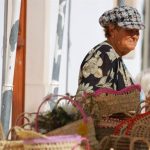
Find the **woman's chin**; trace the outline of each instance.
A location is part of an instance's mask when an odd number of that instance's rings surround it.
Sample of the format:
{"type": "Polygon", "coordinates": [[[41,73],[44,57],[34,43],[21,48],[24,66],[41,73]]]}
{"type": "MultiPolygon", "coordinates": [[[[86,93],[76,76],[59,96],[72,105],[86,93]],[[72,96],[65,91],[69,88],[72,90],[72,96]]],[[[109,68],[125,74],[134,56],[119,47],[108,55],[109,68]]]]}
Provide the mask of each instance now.
{"type": "Polygon", "coordinates": [[[128,48],[127,52],[128,50],[129,52],[135,49],[135,45],[132,45],[128,46],[127,50],[128,48]]]}
{"type": "Polygon", "coordinates": [[[124,51],[122,51],[121,55],[123,56],[128,54],[129,53],[135,49],[130,48],[132,49],[127,49],[124,51]]]}
{"type": "Polygon", "coordinates": [[[136,44],[132,43],[133,44],[129,44],[128,47],[129,50],[134,50],[136,46],[136,44]]]}

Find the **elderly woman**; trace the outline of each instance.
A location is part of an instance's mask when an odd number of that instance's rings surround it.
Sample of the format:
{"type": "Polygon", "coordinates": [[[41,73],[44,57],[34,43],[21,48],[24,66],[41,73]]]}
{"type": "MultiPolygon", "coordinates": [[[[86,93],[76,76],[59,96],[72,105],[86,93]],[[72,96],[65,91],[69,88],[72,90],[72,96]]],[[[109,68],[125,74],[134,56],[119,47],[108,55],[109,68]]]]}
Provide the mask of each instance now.
{"type": "Polygon", "coordinates": [[[144,25],[141,21],[141,17],[139,13],[135,8],[127,6],[120,6],[122,7],[117,7],[105,12],[99,19],[99,23],[104,29],[107,40],[95,46],[85,57],[82,63],[80,68],[79,79],[79,84],[77,92],[77,95],[81,95],[84,91],[88,92],[92,92],[95,91],[100,88],[110,88],[116,90],[120,90],[124,88],[133,84],[134,84],[134,82],[124,63],[123,64],[122,56],[126,55],[127,54],[131,51],[135,49],[137,43],[139,38],[139,30],[144,29],[144,25]]]}

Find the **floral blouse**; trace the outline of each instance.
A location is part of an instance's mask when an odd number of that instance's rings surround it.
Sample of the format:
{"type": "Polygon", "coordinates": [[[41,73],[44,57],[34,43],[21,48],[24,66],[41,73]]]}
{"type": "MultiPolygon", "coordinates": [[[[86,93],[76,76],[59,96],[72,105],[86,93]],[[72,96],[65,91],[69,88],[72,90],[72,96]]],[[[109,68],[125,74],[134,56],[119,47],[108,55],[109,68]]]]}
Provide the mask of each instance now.
{"type": "Polygon", "coordinates": [[[120,90],[124,88],[133,84],[134,84],[130,74],[127,69],[124,63],[123,62],[122,57],[119,56],[110,44],[109,45],[106,41],[104,42],[103,42],[94,47],[86,56],[83,61],[80,68],[79,79],[79,84],[77,92],[77,95],[79,95],[83,93],[84,91],[90,93],[100,88],[110,88],[116,90],[120,90]]]}

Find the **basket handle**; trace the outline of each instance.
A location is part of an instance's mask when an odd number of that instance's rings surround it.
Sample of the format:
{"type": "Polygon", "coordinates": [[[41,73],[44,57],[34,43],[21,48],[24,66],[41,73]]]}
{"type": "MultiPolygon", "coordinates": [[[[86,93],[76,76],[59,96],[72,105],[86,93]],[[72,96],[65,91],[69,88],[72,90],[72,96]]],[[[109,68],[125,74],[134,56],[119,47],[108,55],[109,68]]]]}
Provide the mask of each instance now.
{"type": "Polygon", "coordinates": [[[148,148],[150,145],[150,144],[146,138],[140,137],[135,137],[131,138],[130,146],[130,150],[133,150],[134,148],[134,146],[135,142],[140,141],[142,141],[147,144],[148,148]]]}
{"type": "Polygon", "coordinates": [[[86,146],[86,150],[90,150],[89,140],[85,137],[82,137],[78,135],[59,135],[55,136],[52,136],[41,138],[32,139],[28,139],[24,140],[24,144],[41,144],[54,143],[58,143],[56,142],[64,144],[62,143],[64,142],[68,142],[75,141],[78,143],[75,143],[75,146],[74,144],[71,150],[75,150],[79,148],[77,147],[82,143],[80,142],[85,142],[86,146]]]}
{"type": "MultiPolygon", "coordinates": [[[[120,150],[118,148],[118,145],[121,139],[126,138],[129,140],[130,143],[130,137],[128,136],[120,135],[122,136],[118,136],[118,137],[114,142],[114,147],[112,147],[116,150],[120,150]]],[[[130,148],[130,145],[129,146],[130,148]]]]}
{"type": "Polygon", "coordinates": [[[137,131],[140,131],[138,129],[142,127],[145,129],[141,131],[143,131],[143,134],[141,135],[138,133],[138,137],[140,135],[140,137],[146,137],[147,131],[149,133],[150,126],[144,123],[140,123],[136,125],[132,128],[130,135],[133,137],[135,137],[137,133],[137,131]]]}
{"type": "Polygon", "coordinates": [[[100,145],[100,149],[105,150],[107,150],[109,146],[109,144],[111,141],[111,136],[106,136],[102,138],[99,144],[100,145]]]}
{"type": "Polygon", "coordinates": [[[137,106],[135,115],[139,114],[143,111],[142,110],[146,108],[147,101],[145,100],[140,102],[139,102],[138,106],[137,106]],[[145,105],[143,107],[142,104],[143,104],[145,103],[145,105]]]}
{"type": "MultiPolygon", "coordinates": [[[[105,94],[103,93],[108,94],[112,94],[116,95],[127,94],[135,90],[139,91],[140,93],[141,89],[141,86],[138,84],[134,84],[136,85],[131,85],[127,87],[126,87],[119,91],[108,88],[101,88],[97,90],[93,93],[92,94],[92,95],[97,96],[101,94],[105,94]]],[[[85,93],[85,95],[91,95],[91,93],[85,93]]]]}
{"type": "MultiPolygon", "coordinates": [[[[31,123],[29,118],[28,117],[34,114],[37,114],[33,112],[32,113],[28,112],[24,112],[20,114],[17,116],[17,118],[15,122],[15,126],[19,126],[19,122],[23,119],[23,121],[26,120],[28,122],[26,123],[31,123]]],[[[24,125],[23,123],[22,126],[24,125]]]]}
{"type": "Polygon", "coordinates": [[[148,100],[143,100],[145,101],[141,101],[138,106],[136,110],[136,115],[142,113],[142,109],[143,111],[145,108],[145,112],[146,112],[150,111],[150,101],[148,100]],[[144,104],[143,106],[141,105],[144,104]]]}
{"type": "Polygon", "coordinates": [[[38,127],[38,117],[40,110],[44,103],[52,99],[52,97],[56,97],[60,96],[62,97],[58,100],[64,99],[68,100],[70,102],[75,106],[76,106],[76,107],[80,112],[83,118],[83,120],[86,124],[88,120],[87,117],[82,108],[75,100],[71,100],[73,99],[68,96],[60,95],[56,95],[50,94],[48,95],[45,97],[44,97],[42,102],[39,106],[36,114],[35,121],[35,129],[38,133],[39,130],[38,127]]]}

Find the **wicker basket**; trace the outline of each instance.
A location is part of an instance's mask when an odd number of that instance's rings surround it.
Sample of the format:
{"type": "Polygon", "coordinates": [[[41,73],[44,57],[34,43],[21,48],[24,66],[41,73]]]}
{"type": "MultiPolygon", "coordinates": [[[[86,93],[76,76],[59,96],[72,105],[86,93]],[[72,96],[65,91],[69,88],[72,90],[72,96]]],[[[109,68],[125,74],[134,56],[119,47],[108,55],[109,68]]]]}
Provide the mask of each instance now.
{"type": "MultiPolygon", "coordinates": [[[[79,111],[81,114],[83,118],[83,119],[78,120],[68,124],[64,126],[51,131],[46,134],[46,135],[50,136],[55,135],[63,135],[78,134],[87,138],[88,139],[89,139],[90,146],[96,150],[97,148],[98,150],[99,143],[96,138],[95,131],[94,123],[92,118],[91,117],[87,117],[82,108],[74,99],[72,99],[68,96],[61,96],[61,99],[60,97],[59,101],[63,99],[66,100],[67,100],[73,104],[79,111]]],[[[41,104],[38,109],[37,114],[36,112],[35,127],[36,131],[38,131],[38,115],[40,111],[40,109],[45,102],[51,100],[54,95],[49,95],[47,96],[46,96],[41,104]]],[[[57,94],[56,96],[58,96],[57,94]]]]}
{"type": "Polygon", "coordinates": [[[150,149],[150,144],[148,140],[147,142],[147,139],[140,137],[141,138],[137,137],[132,137],[134,138],[131,138],[130,146],[130,150],[146,150],[150,149]]]}
{"type": "Polygon", "coordinates": [[[120,91],[116,91],[111,89],[101,89],[96,91],[96,92],[89,94],[85,94],[85,97],[79,98],[76,100],[80,102],[83,109],[86,113],[86,114],[91,115],[94,120],[94,123],[96,132],[96,136],[99,141],[105,136],[107,136],[113,134],[114,132],[115,127],[123,120],[127,118],[131,118],[133,116],[128,113],[131,111],[136,111],[136,110],[139,105],[140,101],[139,102],[140,96],[140,86],[136,85],[132,85],[132,86],[126,88],[120,91]],[[127,117],[121,118],[122,114],[123,114],[127,117]],[[116,115],[115,117],[114,119],[114,115],[116,115]],[[113,116],[112,118],[109,116],[113,116]]]}
{"type": "Polygon", "coordinates": [[[147,139],[149,142],[150,140],[150,112],[146,112],[146,113],[139,115],[135,117],[133,123],[132,120],[128,126],[127,131],[126,129],[126,134],[133,136],[139,137],[143,137],[147,139]]]}
{"type": "Polygon", "coordinates": [[[135,137],[143,137],[147,139],[149,142],[150,140],[150,125],[149,124],[145,124],[142,123],[138,124],[134,125],[134,126],[131,131],[130,136],[135,137]]]}
{"type": "Polygon", "coordinates": [[[98,141],[101,141],[102,138],[106,136],[108,136],[114,133],[114,131],[115,127],[119,124],[121,120],[113,118],[105,117],[103,117],[100,121],[98,125],[95,126],[96,133],[96,137],[98,141]]]}
{"type": "Polygon", "coordinates": [[[89,150],[90,148],[88,144],[88,143],[87,139],[77,135],[68,135],[64,136],[52,136],[50,137],[37,139],[27,140],[24,141],[24,146],[26,150],[85,150],[85,149],[89,150]],[[86,142],[84,146],[82,142],[86,142]]]}
{"type": "Polygon", "coordinates": [[[86,150],[84,149],[89,150],[90,148],[87,139],[82,137],[78,135],[69,135],[65,136],[54,136],[42,138],[30,139],[22,141],[21,140],[17,141],[10,141],[4,140],[0,141],[0,150],[86,150]]]}
{"type": "MultiPolygon", "coordinates": [[[[145,112],[147,113],[139,114],[137,115],[132,118],[125,120],[121,122],[119,122],[121,123],[117,125],[114,131],[114,134],[117,135],[131,135],[132,129],[133,131],[133,135],[134,135],[136,130],[138,136],[139,135],[140,137],[140,134],[142,138],[143,137],[146,131],[148,126],[150,123],[150,112],[145,112]],[[147,125],[147,127],[144,126],[147,125]],[[142,130],[139,129],[141,128],[142,130]],[[138,131],[137,129],[138,127],[138,131]],[[143,131],[143,135],[142,133],[143,131]]],[[[148,135],[148,132],[147,133],[148,135]]]]}
{"type": "Polygon", "coordinates": [[[23,141],[13,141],[1,140],[0,143],[0,150],[24,150],[24,148],[23,141]]]}
{"type": "Polygon", "coordinates": [[[120,112],[124,113],[128,113],[131,111],[135,111],[139,105],[140,95],[140,89],[141,89],[139,85],[133,85],[118,91],[113,90],[111,89],[102,89],[98,90],[95,92],[90,94],[86,93],[85,94],[85,95],[81,100],[79,99],[84,110],[88,115],[92,115],[93,118],[99,120],[103,116],[107,116],[116,113],[120,113],[120,112]]]}
{"type": "Polygon", "coordinates": [[[83,121],[84,120],[79,120],[64,126],[60,128],[54,130],[48,133],[47,132],[47,136],[58,135],[62,135],[77,134],[81,135],[89,139],[89,144],[90,142],[91,148],[95,149],[94,150],[98,149],[99,144],[96,138],[94,124],[93,125],[93,120],[90,118],[88,118],[88,123],[85,125],[83,121]]]}
{"type": "Polygon", "coordinates": [[[112,136],[112,135],[110,136],[106,136],[101,140],[100,145],[100,150],[110,150],[112,148],[115,150],[116,150],[118,149],[116,148],[120,148],[117,150],[124,150],[129,150],[130,144],[130,138],[128,137],[112,136]]]}
{"type": "Polygon", "coordinates": [[[126,136],[118,136],[110,135],[112,136],[107,136],[102,139],[100,143],[100,150],[111,150],[109,149],[118,150],[148,150],[150,148],[150,144],[145,138],[141,138],[126,136]]]}
{"type": "Polygon", "coordinates": [[[13,134],[13,140],[23,140],[27,139],[42,138],[46,138],[47,136],[43,134],[35,132],[35,131],[27,129],[22,128],[18,126],[13,127],[10,131],[11,131],[11,134],[13,134]]]}

